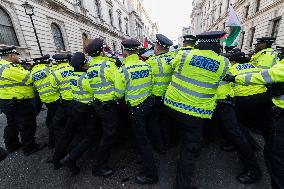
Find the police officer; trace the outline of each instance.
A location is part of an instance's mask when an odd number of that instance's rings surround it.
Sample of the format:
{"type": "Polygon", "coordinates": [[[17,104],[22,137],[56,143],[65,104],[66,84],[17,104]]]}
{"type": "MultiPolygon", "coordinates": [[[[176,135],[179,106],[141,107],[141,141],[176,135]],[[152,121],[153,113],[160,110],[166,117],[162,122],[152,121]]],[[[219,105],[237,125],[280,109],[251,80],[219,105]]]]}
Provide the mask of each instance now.
{"type": "Polygon", "coordinates": [[[19,63],[18,54],[15,47],[8,47],[0,49],[0,55],[2,58],[0,61],[0,107],[2,111],[6,116],[7,120],[7,125],[4,130],[4,141],[6,148],[9,152],[13,152],[23,146],[23,150],[25,155],[30,155],[40,149],[38,143],[37,145],[35,141],[36,123],[36,117],[34,109],[31,100],[35,97],[34,90],[32,84],[32,79],[29,71],[25,70],[19,63]],[[21,144],[18,137],[19,133],[21,138],[22,143],[21,144]]]}
{"type": "Polygon", "coordinates": [[[196,36],[192,35],[184,35],[183,38],[183,46],[179,48],[178,48],[174,51],[175,53],[173,54],[177,55],[180,50],[189,50],[194,48],[197,40],[196,36]]]}
{"type": "Polygon", "coordinates": [[[261,38],[257,38],[257,42],[255,45],[255,53],[251,58],[251,62],[258,67],[262,69],[267,69],[277,64],[277,56],[278,52],[271,48],[272,45],[276,39],[277,38],[267,37],[263,37],[261,38]]]}
{"type": "MultiPolygon", "coordinates": [[[[52,69],[51,73],[52,75],[50,78],[50,82],[52,87],[56,89],[60,94],[60,96],[59,103],[53,118],[52,121],[52,129],[54,129],[55,144],[55,148],[58,143],[65,127],[68,116],[69,102],[73,99],[71,87],[70,83],[71,77],[73,73],[73,67],[69,64],[70,60],[70,55],[60,54],[56,54],[52,56],[52,57],[57,65],[56,67],[52,69]]],[[[58,170],[61,166],[60,162],[58,161],[56,157],[54,157],[53,164],[54,162],[54,168],[58,170]]]]}
{"type": "Polygon", "coordinates": [[[150,101],[149,96],[151,95],[152,85],[152,73],[150,65],[146,63],[139,60],[138,51],[139,46],[141,45],[140,42],[135,39],[127,39],[121,42],[124,48],[123,53],[125,57],[123,62],[123,66],[120,68],[120,72],[116,81],[116,87],[120,93],[120,97],[125,96],[125,101],[127,102],[129,109],[131,124],[137,142],[138,148],[145,166],[144,171],[136,176],[136,182],[139,184],[152,184],[158,182],[158,176],[156,167],[150,142],[147,136],[146,125],[146,119],[148,115],[150,106],[150,101]]]}
{"type": "Polygon", "coordinates": [[[49,139],[48,146],[49,148],[53,148],[55,144],[54,133],[54,131],[51,123],[58,106],[60,97],[60,93],[57,89],[57,88],[52,87],[51,83],[50,82],[51,73],[52,69],[50,65],[50,55],[45,55],[45,56],[38,58],[33,59],[34,63],[34,65],[31,71],[32,78],[33,80],[33,84],[35,87],[39,95],[40,99],[46,106],[48,110],[47,111],[46,123],[47,127],[49,130],[49,139]]]}
{"type": "Polygon", "coordinates": [[[260,179],[261,177],[261,172],[258,164],[253,150],[245,135],[240,128],[235,110],[234,93],[232,86],[232,83],[223,81],[222,80],[219,84],[217,91],[217,105],[213,115],[213,119],[217,121],[217,123],[221,125],[225,133],[226,138],[236,147],[239,154],[239,156],[244,164],[245,170],[244,172],[240,174],[237,178],[238,181],[245,184],[251,184],[260,179]]]}
{"type": "Polygon", "coordinates": [[[215,108],[217,87],[219,82],[225,75],[229,67],[229,62],[223,57],[219,55],[221,51],[220,38],[224,36],[225,32],[214,31],[212,32],[206,32],[196,36],[199,40],[198,49],[188,50],[183,51],[176,56],[172,61],[174,72],[171,83],[170,84],[165,95],[164,103],[168,107],[169,115],[176,119],[179,123],[179,129],[181,129],[181,146],[180,157],[178,161],[176,184],[176,189],[191,188],[191,179],[194,169],[194,159],[199,153],[201,148],[202,132],[202,127],[205,121],[206,120],[211,118],[215,108]]]}
{"type": "MultiPolygon", "coordinates": [[[[283,128],[284,120],[284,103],[283,90],[277,90],[271,93],[274,96],[273,101],[274,105],[275,105],[273,117],[274,118],[273,127],[273,132],[272,139],[270,145],[266,145],[266,149],[264,154],[266,160],[266,164],[270,174],[272,189],[279,189],[284,188],[284,126],[283,128]]],[[[263,84],[263,85],[272,83],[276,83],[280,82],[282,84],[284,81],[284,64],[283,60],[271,68],[258,73],[251,73],[239,75],[228,80],[244,85],[259,85],[263,84]]]]}
{"type": "Polygon", "coordinates": [[[83,137],[80,141],[68,154],[63,160],[62,164],[67,166],[70,170],[73,176],[77,175],[80,170],[76,163],[76,162],[90,146],[94,144],[95,139],[99,138],[98,134],[99,131],[95,129],[99,127],[96,118],[93,114],[92,109],[93,94],[83,89],[83,84],[84,80],[87,76],[86,72],[88,68],[87,62],[83,53],[78,52],[73,55],[71,60],[71,64],[74,68],[74,72],[71,78],[71,85],[73,97],[73,100],[70,104],[70,110],[66,126],[57,146],[55,150],[55,157],[57,161],[58,161],[65,156],[67,152],[66,150],[70,145],[71,141],[75,138],[77,133],[82,133],[83,137]]]}
{"type": "Polygon", "coordinates": [[[115,62],[109,61],[105,55],[103,49],[103,39],[96,38],[86,47],[86,51],[88,55],[92,57],[89,62],[89,68],[87,72],[87,80],[86,85],[84,84],[85,89],[89,91],[93,94],[94,104],[94,110],[97,116],[101,119],[102,135],[95,157],[95,161],[93,166],[92,173],[94,176],[107,177],[113,174],[113,170],[107,166],[109,160],[111,147],[113,146],[114,138],[117,129],[118,123],[117,100],[118,99],[114,85],[115,81],[115,77],[118,73],[118,69],[115,64],[115,62]]]}
{"type": "Polygon", "coordinates": [[[146,61],[151,67],[153,76],[152,87],[153,85],[152,91],[152,95],[154,99],[154,103],[153,103],[150,111],[149,126],[149,130],[152,136],[151,138],[153,141],[154,146],[157,151],[163,153],[165,152],[165,145],[169,145],[170,141],[171,132],[169,123],[170,121],[165,114],[164,111],[163,97],[171,80],[172,74],[172,68],[170,63],[173,58],[172,53],[169,53],[169,48],[174,44],[171,40],[165,36],[161,34],[156,34],[156,40],[154,48],[154,52],[155,56],[146,61]]]}

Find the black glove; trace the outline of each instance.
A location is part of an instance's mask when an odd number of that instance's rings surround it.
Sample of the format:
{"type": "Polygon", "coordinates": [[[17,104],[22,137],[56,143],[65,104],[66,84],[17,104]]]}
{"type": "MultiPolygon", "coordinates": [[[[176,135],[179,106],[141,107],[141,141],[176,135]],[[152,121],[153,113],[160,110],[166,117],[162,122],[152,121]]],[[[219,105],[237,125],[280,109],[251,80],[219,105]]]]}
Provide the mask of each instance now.
{"type": "Polygon", "coordinates": [[[236,76],[226,75],[222,80],[227,82],[231,82],[235,83],[235,80],[236,76]]]}

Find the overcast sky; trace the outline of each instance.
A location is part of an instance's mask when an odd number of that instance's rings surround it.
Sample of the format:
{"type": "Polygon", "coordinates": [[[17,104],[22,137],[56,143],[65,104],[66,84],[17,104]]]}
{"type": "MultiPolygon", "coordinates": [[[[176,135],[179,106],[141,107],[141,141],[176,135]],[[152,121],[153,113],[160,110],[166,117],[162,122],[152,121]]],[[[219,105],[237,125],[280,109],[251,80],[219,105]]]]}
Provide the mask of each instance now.
{"type": "Polygon", "coordinates": [[[144,0],[144,4],[146,8],[152,16],[155,21],[156,21],[158,26],[159,32],[167,36],[173,40],[176,40],[174,43],[177,44],[177,41],[178,36],[180,36],[182,32],[182,27],[186,27],[190,25],[190,15],[192,8],[192,0],[144,0]]]}

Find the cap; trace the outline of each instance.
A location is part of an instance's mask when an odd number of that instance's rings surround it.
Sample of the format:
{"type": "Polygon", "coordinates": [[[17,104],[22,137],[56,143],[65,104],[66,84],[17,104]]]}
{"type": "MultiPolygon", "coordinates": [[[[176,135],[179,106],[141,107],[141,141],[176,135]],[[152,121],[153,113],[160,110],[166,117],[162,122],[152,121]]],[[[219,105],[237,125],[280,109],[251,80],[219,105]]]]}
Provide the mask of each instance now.
{"type": "Polygon", "coordinates": [[[202,43],[220,43],[220,39],[224,37],[226,34],[226,32],[222,31],[211,31],[207,32],[204,32],[196,36],[199,41],[197,42],[202,43]]]}
{"type": "Polygon", "coordinates": [[[157,43],[161,46],[167,48],[168,48],[173,45],[173,43],[170,39],[165,36],[161,34],[156,34],[156,43],[157,43]]]}
{"type": "Polygon", "coordinates": [[[231,61],[237,61],[241,59],[245,58],[245,53],[243,52],[234,52],[236,53],[232,53],[229,59],[231,61]]]}
{"type": "Polygon", "coordinates": [[[193,41],[193,42],[197,41],[197,40],[196,36],[190,35],[184,35],[183,37],[183,41],[193,41]]]}
{"type": "Polygon", "coordinates": [[[71,66],[73,66],[75,68],[80,66],[86,64],[86,58],[84,53],[80,52],[75,52],[77,53],[74,53],[71,59],[71,66]]]}
{"type": "Polygon", "coordinates": [[[276,39],[277,38],[269,37],[263,37],[255,39],[257,40],[257,43],[255,44],[266,43],[274,43],[276,39]]]}
{"type": "Polygon", "coordinates": [[[284,51],[284,47],[280,46],[276,46],[276,50],[280,51],[284,51]]]}
{"type": "Polygon", "coordinates": [[[37,64],[48,64],[50,61],[50,55],[48,54],[41,57],[37,58],[35,58],[33,60],[36,65],[37,64]]]}
{"type": "Polygon", "coordinates": [[[121,44],[122,44],[125,50],[131,50],[129,51],[138,50],[140,45],[141,45],[139,41],[133,38],[129,38],[131,39],[127,39],[123,40],[121,44]]]}
{"type": "Polygon", "coordinates": [[[20,55],[17,51],[16,47],[14,46],[10,47],[5,47],[1,49],[0,50],[0,56],[4,56],[10,54],[15,54],[20,55]]]}
{"type": "Polygon", "coordinates": [[[88,53],[90,55],[95,54],[99,54],[102,50],[104,45],[103,43],[103,39],[97,38],[96,38],[88,45],[87,46],[85,50],[87,54],[88,53]]]}
{"type": "Polygon", "coordinates": [[[69,62],[70,61],[72,56],[69,54],[65,55],[67,54],[56,54],[51,57],[57,62],[63,62],[68,61],[69,62]]]}

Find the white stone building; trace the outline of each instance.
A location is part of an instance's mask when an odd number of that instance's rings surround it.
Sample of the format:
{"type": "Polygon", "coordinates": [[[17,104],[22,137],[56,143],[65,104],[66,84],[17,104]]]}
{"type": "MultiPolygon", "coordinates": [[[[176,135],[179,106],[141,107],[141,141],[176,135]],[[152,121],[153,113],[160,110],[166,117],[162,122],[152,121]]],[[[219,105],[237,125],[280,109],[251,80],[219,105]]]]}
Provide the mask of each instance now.
{"type": "Polygon", "coordinates": [[[192,20],[192,26],[194,26],[194,30],[197,34],[203,31],[218,30],[226,30],[225,24],[228,18],[228,10],[229,4],[232,4],[237,13],[239,18],[241,22],[242,32],[239,40],[240,46],[245,52],[253,48],[253,44],[256,42],[256,38],[265,36],[269,36],[276,37],[276,42],[274,45],[284,46],[284,25],[282,17],[284,13],[284,0],[201,0],[199,1],[197,0],[194,6],[193,11],[191,16],[192,20]],[[201,20],[201,27],[199,27],[197,20],[201,20]]]}
{"type": "MultiPolygon", "coordinates": [[[[157,26],[153,20],[149,17],[147,12],[143,6],[143,1],[139,0],[28,0],[29,4],[33,5],[35,14],[33,18],[43,52],[43,54],[52,54],[60,52],[71,52],[82,51],[87,38],[91,39],[97,37],[104,38],[108,46],[115,50],[121,49],[121,41],[125,38],[133,37],[139,39],[142,43],[144,36],[153,39],[157,31],[157,26]]],[[[17,45],[24,55],[28,57],[35,57],[40,55],[34,32],[32,26],[30,18],[25,13],[23,6],[24,0],[0,0],[0,46],[7,45],[17,45]]]]}

